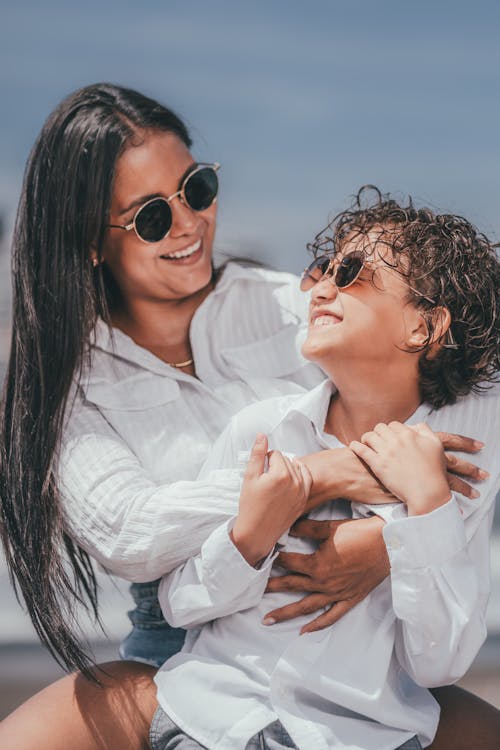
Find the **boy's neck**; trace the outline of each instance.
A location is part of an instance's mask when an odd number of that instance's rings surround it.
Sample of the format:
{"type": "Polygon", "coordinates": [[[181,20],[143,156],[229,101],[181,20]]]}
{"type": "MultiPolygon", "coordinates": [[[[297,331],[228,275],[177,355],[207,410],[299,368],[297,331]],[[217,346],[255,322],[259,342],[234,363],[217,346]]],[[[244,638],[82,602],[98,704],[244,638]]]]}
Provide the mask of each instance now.
{"type": "Polygon", "coordinates": [[[418,380],[413,373],[391,373],[387,370],[379,380],[371,372],[360,378],[348,377],[344,379],[337,376],[333,378],[337,391],[330,402],[324,428],[326,432],[338,438],[340,442],[347,445],[353,440],[359,440],[363,433],[373,429],[379,422],[388,423],[394,420],[403,423],[415,412],[421,402],[418,380]]]}

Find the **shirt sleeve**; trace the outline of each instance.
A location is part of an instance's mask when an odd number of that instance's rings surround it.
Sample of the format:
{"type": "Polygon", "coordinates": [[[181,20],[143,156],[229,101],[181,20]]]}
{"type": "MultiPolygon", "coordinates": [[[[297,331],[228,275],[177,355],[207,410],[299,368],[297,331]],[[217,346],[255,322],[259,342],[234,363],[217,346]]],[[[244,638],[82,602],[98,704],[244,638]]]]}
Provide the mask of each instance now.
{"type": "Polygon", "coordinates": [[[208,471],[201,480],[159,484],[152,481],[138,459],[96,408],[80,403],[72,419],[72,429],[67,431],[58,459],[58,475],[63,513],[68,531],[78,544],[111,573],[131,581],[141,582],[157,579],[199,552],[203,543],[213,530],[236,514],[240,481],[239,471],[208,471]]]}
{"type": "MultiPolygon", "coordinates": [[[[278,553],[278,546],[256,567],[249,565],[230,538],[230,532],[235,519],[214,530],[202,547],[200,554],[194,557],[161,580],[158,598],[165,618],[172,626],[190,628],[223,616],[255,606],[262,598],[270,573],[273,561],[278,553]]],[[[232,419],[229,425],[216,442],[199,474],[200,478],[213,475],[216,466],[221,471],[236,472],[241,479],[249,457],[249,449],[256,433],[253,417],[255,409],[251,407],[244,410],[232,419]]]]}
{"type": "Polygon", "coordinates": [[[257,568],[248,564],[231,540],[230,533],[233,521],[229,521],[214,531],[203,545],[200,554],[190,560],[162,579],[159,588],[158,597],[163,614],[167,622],[174,627],[191,628],[223,616],[255,606],[262,598],[277,551],[273,551],[257,568]]]}
{"type": "Polygon", "coordinates": [[[391,582],[393,606],[397,618],[396,651],[399,661],[418,684],[429,687],[452,683],[461,678],[469,667],[486,636],[485,617],[490,588],[490,536],[496,496],[500,488],[500,474],[498,462],[498,427],[500,396],[498,385],[481,394],[471,394],[458,403],[431,413],[428,422],[433,430],[465,435],[483,441],[484,447],[477,455],[461,454],[490,473],[486,480],[474,483],[480,494],[480,498],[470,499],[455,492],[448,503],[425,515],[408,517],[403,503],[377,507],[367,505],[361,508],[361,514],[372,512],[381,515],[386,522],[383,533],[391,565],[391,582]]]}
{"type": "Polygon", "coordinates": [[[396,519],[386,523],[383,533],[391,564],[391,582],[393,606],[397,618],[395,647],[399,661],[411,677],[422,687],[431,687],[453,683],[465,674],[486,637],[485,613],[489,591],[489,534],[493,512],[494,493],[490,503],[490,510],[469,540],[467,533],[467,525],[455,496],[446,504],[425,515],[396,519]]]}

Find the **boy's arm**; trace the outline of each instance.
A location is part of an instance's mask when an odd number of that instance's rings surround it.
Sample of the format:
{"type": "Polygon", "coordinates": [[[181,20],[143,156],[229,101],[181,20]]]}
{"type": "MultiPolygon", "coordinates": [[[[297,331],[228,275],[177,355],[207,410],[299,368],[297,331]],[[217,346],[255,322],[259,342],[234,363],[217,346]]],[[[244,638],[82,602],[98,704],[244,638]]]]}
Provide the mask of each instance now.
{"type": "Polygon", "coordinates": [[[393,608],[397,617],[396,652],[402,665],[418,684],[429,687],[452,683],[465,673],[486,636],[484,619],[489,590],[489,534],[493,515],[495,498],[500,483],[494,444],[483,453],[484,466],[491,473],[481,484],[481,496],[473,501],[466,501],[448,497],[442,474],[443,470],[442,457],[431,432],[424,424],[409,428],[392,422],[389,427],[382,424],[363,436],[363,443],[350,445],[368,464],[372,470],[404,503],[409,517],[394,517],[384,526],[383,534],[390,560],[393,608]],[[393,455],[403,456],[404,460],[396,462],[393,455]]]}
{"type": "Polygon", "coordinates": [[[393,521],[385,526],[384,535],[391,563],[391,582],[393,606],[397,617],[396,652],[400,663],[420,686],[433,687],[452,683],[461,678],[471,664],[486,636],[485,613],[489,592],[489,535],[493,513],[495,492],[491,492],[482,499],[489,507],[472,539],[467,541],[465,523],[455,498],[427,514],[393,521]]]}
{"type": "Polygon", "coordinates": [[[168,623],[174,627],[190,628],[256,605],[263,596],[275,555],[272,551],[258,568],[250,565],[241,554],[231,539],[231,530],[235,520],[226,523],[214,531],[203,545],[200,554],[191,559],[161,580],[158,592],[158,598],[164,616],[168,623]]]}
{"type": "MultiPolygon", "coordinates": [[[[257,436],[249,458],[241,490],[237,517],[214,531],[204,544],[200,554],[163,579],[159,588],[159,601],[166,620],[174,627],[191,627],[251,607],[259,602],[264,592],[274,558],[276,543],[294,521],[304,512],[311,482],[310,477],[304,468],[275,451],[268,456],[267,438],[262,434],[257,436]]],[[[215,451],[219,462],[235,463],[238,449],[247,447],[238,432],[236,418],[220,439],[215,451]]]]}

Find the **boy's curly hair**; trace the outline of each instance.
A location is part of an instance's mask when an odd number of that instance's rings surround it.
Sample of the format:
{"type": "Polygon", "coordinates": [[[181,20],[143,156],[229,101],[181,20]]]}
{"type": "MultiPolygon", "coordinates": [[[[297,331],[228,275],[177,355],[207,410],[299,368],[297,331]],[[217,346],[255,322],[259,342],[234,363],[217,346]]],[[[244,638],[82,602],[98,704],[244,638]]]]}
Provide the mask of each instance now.
{"type": "MultiPolygon", "coordinates": [[[[373,248],[373,232],[377,232],[375,242],[389,246],[396,269],[418,293],[408,288],[408,300],[421,310],[427,322],[429,335],[419,360],[421,398],[436,408],[452,403],[472,390],[478,391],[497,379],[500,362],[499,333],[499,313],[500,265],[494,245],[467,220],[453,214],[437,214],[428,208],[415,208],[411,197],[406,205],[402,205],[370,184],[360,189],[351,208],[338,214],[307,248],[316,255],[333,255],[347,242],[360,240],[373,248]],[[450,331],[439,340],[442,345],[437,353],[432,345],[434,329],[434,311],[441,306],[447,308],[451,316],[450,331]]],[[[390,265],[392,259],[382,259],[390,265]]]]}

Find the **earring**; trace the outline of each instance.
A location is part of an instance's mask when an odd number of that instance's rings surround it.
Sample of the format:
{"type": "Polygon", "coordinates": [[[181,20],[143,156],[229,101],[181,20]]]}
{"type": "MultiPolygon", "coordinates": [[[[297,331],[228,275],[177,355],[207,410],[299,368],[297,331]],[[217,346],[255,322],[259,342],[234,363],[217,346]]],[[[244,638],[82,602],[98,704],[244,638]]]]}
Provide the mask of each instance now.
{"type": "Polygon", "coordinates": [[[92,265],[95,269],[99,264],[99,261],[97,257],[94,257],[92,260],[92,265]]]}

